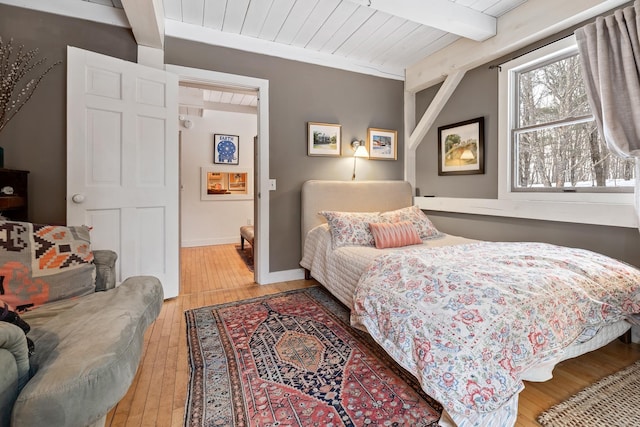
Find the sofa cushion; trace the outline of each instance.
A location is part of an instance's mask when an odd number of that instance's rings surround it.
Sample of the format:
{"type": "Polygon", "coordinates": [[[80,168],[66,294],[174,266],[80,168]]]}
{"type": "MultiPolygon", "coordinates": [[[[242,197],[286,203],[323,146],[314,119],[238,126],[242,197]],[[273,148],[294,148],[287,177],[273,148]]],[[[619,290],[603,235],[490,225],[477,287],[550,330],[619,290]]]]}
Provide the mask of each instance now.
{"type": "MultiPolygon", "coordinates": [[[[11,407],[12,408],[18,393],[18,370],[16,361],[14,355],[7,349],[0,347],[0,426],[10,426],[11,407]]],[[[0,327],[0,333],[2,332],[0,327]]]]}
{"type": "Polygon", "coordinates": [[[19,327],[11,323],[4,322],[0,322],[0,426],[8,426],[12,407],[19,392],[29,379],[29,373],[30,369],[27,342],[23,330],[19,327]]]}
{"type": "Polygon", "coordinates": [[[18,397],[14,406],[12,421],[14,426],[37,426],[42,425],[69,426],[90,425],[105,415],[126,393],[134,378],[142,353],[145,330],[158,316],[163,300],[162,287],[157,278],[146,276],[138,276],[127,280],[114,289],[89,295],[73,300],[50,304],[25,314],[25,318],[32,326],[31,335],[35,343],[36,351],[31,360],[33,375],[18,397]]]}
{"type": "Polygon", "coordinates": [[[23,222],[0,221],[0,294],[3,300],[20,311],[25,308],[35,307],[49,302],[76,297],[93,293],[95,289],[95,268],[91,251],[89,229],[85,226],[71,227],[35,224],[23,222]]]}

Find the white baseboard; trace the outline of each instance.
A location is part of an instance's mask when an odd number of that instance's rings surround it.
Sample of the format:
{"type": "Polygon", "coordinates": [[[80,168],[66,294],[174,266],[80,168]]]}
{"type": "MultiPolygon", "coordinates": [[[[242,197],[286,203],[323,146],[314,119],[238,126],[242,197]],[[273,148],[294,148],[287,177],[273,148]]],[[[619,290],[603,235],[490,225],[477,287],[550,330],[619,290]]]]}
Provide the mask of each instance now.
{"type": "Polygon", "coordinates": [[[234,236],[232,237],[223,237],[217,238],[201,239],[183,240],[181,243],[181,247],[193,247],[206,246],[228,244],[239,244],[240,240],[239,236],[234,236]]]}
{"type": "Polygon", "coordinates": [[[274,283],[290,281],[304,279],[304,270],[300,268],[301,269],[283,270],[284,271],[269,272],[265,281],[264,279],[259,285],[265,285],[274,283]]]}

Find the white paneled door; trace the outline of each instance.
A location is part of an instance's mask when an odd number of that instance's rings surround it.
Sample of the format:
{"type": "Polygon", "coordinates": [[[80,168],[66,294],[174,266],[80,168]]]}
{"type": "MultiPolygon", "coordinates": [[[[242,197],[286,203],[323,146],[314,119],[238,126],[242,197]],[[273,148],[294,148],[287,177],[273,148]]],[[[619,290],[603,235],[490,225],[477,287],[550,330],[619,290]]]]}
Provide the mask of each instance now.
{"type": "Polygon", "coordinates": [[[179,272],[178,129],[178,77],[165,71],[74,48],[69,46],[67,77],[67,223],[72,225],[83,224],[91,226],[92,248],[97,249],[112,249],[118,253],[117,281],[136,275],[154,275],[162,281],[166,298],[177,296],[179,288],[179,272]]]}

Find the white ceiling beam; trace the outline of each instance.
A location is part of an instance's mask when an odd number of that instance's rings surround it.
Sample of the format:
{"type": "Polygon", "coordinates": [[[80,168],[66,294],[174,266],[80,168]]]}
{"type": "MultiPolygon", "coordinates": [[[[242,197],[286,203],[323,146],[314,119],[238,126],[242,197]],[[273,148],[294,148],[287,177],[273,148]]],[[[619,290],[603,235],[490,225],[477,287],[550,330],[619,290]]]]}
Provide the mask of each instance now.
{"type": "Polygon", "coordinates": [[[613,9],[628,2],[628,0],[537,0],[528,1],[498,18],[498,31],[496,36],[481,43],[466,39],[460,39],[443,49],[427,57],[406,69],[405,89],[409,91],[416,92],[441,82],[450,74],[456,71],[467,71],[501,57],[523,47],[613,9]]]}
{"type": "Polygon", "coordinates": [[[462,5],[446,0],[350,0],[356,3],[392,15],[398,16],[411,21],[477,41],[485,40],[496,35],[496,18],[462,5]]]}
{"type": "Polygon", "coordinates": [[[123,10],[112,7],[89,2],[74,0],[59,0],[53,1],[31,0],[0,0],[1,4],[25,8],[53,14],[71,17],[99,23],[103,23],[120,27],[129,27],[129,23],[123,10]]]}
{"type": "Polygon", "coordinates": [[[212,84],[201,83],[197,82],[180,82],[180,86],[199,89],[224,92],[231,92],[245,95],[256,96],[258,91],[253,89],[240,88],[236,88],[228,86],[220,86],[212,84]]]}
{"type": "Polygon", "coordinates": [[[164,10],[162,0],[121,0],[121,1],[135,38],[138,45],[159,49],[163,49],[164,43],[164,10]]]}
{"type": "Polygon", "coordinates": [[[415,191],[416,185],[416,150],[409,147],[410,134],[414,131],[416,122],[416,93],[404,91],[404,96],[404,176],[404,180],[409,182],[414,190],[414,195],[416,195],[417,191],[415,191]]]}
{"type": "Polygon", "coordinates": [[[455,90],[458,86],[465,74],[465,71],[456,71],[448,76],[420,120],[416,127],[412,132],[409,138],[408,149],[415,151],[422,142],[438,116],[455,90]]]}
{"type": "Polygon", "coordinates": [[[204,110],[210,110],[230,112],[238,113],[253,114],[257,114],[257,106],[244,105],[223,103],[215,102],[204,102],[204,110]]]}
{"type": "Polygon", "coordinates": [[[165,20],[165,35],[171,37],[203,43],[277,57],[360,73],[397,80],[404,80],[404,70],[398,66],[385,66],[339,57],[326,53],[308,50],[303,48],[235,34],[228,33],[196,25],[187,24],[173,20],[165,20]]]}

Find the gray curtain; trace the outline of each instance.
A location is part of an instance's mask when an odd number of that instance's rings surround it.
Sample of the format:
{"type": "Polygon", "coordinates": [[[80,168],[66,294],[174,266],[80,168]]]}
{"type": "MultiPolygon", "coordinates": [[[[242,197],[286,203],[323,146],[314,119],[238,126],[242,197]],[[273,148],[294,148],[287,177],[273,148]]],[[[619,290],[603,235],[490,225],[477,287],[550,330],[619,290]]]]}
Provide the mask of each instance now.
{"type": "Polygon", "coordinates": [[[578,29],[575,33],[580,54],[583,74],[587,93],[600,134],[612,152],[622,157],[635,159],[635,210],[640,230],[640,32],[640,1],[636,1],[633,6],[617,10],[613,15],[597,18],[595,22],[578,29]]]}

